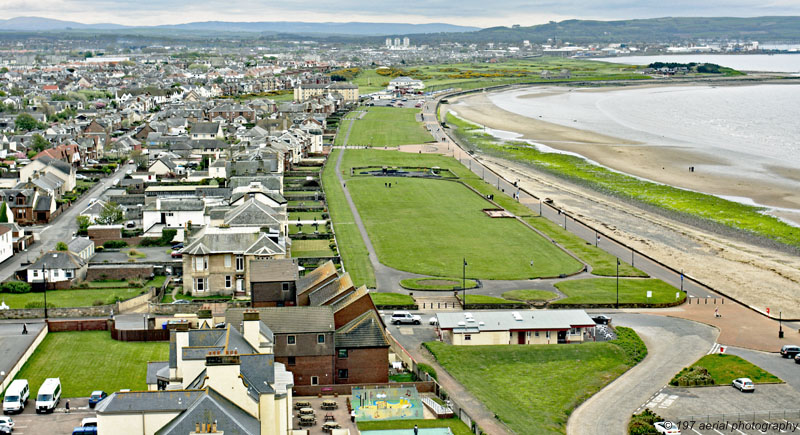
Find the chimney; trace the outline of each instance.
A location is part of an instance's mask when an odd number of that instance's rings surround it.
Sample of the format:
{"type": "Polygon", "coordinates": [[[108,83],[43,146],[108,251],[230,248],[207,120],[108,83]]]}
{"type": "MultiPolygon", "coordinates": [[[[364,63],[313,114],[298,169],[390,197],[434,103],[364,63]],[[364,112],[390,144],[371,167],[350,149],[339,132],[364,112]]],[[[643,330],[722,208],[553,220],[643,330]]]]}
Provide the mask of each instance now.
{"type": "Polygon", "coordinates": [[[162,198],[158,197],[156,199],[156,208],[157,210],[161,210],[161,199],[162,198]]]}
{"type": "Polygon", "coordinates": [[[258,311],[252,310],[248,310],[243,313],[243,327],[242,331],[244,339],[254,348],[259,350],[260,340],[260,316],[258,311]]]}

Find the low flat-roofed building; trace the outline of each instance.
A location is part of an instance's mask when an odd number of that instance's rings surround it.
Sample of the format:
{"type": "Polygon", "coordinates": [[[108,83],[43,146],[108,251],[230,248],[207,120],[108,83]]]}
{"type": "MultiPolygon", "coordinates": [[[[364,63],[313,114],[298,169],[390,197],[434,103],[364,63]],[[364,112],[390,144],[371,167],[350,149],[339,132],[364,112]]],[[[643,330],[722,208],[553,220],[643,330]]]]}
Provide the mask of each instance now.
{"type": "Polygon", "coordinates": [[[443,341],[454,345],[486,345],[571,343],[582,342],[592,338],[596,322],[583,310],[523,310],[519,311],[499,310],[490,311],[440,313],[436,314],[443,341]]]}

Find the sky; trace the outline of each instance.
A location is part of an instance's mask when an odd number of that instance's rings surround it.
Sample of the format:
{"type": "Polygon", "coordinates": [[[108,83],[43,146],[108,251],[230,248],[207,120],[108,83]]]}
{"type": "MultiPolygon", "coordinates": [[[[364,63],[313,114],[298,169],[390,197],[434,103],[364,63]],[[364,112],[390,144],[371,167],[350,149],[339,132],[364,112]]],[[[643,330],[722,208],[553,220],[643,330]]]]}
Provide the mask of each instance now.
{"type": "Polygon", "coordinates": [[[796,0],[511,0],[496,0],[489,6],[485,0],[399,0],[242,0],[234,1],[202,0],[187,1],[183,0],[0,0],[0,9],[3,17],[35,16],[87,23],[112,23],[128,25],[149,25],[172,24],[200,21],[268,21],[347,22],[351,21],[421,23],[439,22],[482,27],[520,25],[526,26],[573,18],[606,20],[674,16],[733,16],[746,17],[772,15],[800,15],[800,1],[796,0]]]}

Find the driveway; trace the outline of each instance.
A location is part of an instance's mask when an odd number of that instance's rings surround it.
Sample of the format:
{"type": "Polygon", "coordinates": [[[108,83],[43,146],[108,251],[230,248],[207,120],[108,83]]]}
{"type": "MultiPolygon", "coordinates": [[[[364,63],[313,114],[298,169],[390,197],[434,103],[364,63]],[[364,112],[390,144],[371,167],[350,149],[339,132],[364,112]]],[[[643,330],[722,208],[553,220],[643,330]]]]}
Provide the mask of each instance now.
{"type": "Polygon", "coordinates": [[[644,360],[583,403],[571,414],[567,426],[567,433],[571,435],[592,435],[602,433],[627,434],[627,424],[631,415],[659,394],[673,376],[683,368],[693,363],[708,352],[716,340],[718,331],[710,326],[682,319],[640,314],[628,314],[618,313],[613,316],[614,326],[624,326],[633,328],[647,345],[648,355],[644,360]]]}

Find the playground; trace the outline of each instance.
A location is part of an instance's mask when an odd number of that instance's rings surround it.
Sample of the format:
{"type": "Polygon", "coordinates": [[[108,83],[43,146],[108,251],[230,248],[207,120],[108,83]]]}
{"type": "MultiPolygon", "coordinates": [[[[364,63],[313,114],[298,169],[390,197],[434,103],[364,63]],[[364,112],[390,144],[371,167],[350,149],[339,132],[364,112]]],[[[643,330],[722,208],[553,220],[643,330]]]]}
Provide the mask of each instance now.
{"type": "Polygon", "coordinates": [[[423,407],[418,392],[414,386],[400,388],[371,388],[353,387],[352,392],[351,402],[356,415],[356,422],[380,420],[413,419],[423,419],[423,407]]]}

